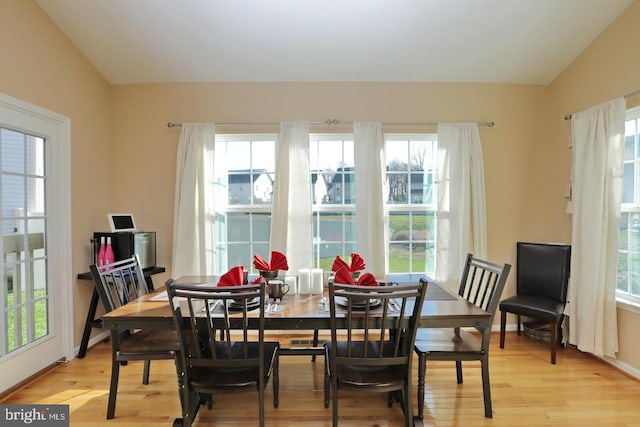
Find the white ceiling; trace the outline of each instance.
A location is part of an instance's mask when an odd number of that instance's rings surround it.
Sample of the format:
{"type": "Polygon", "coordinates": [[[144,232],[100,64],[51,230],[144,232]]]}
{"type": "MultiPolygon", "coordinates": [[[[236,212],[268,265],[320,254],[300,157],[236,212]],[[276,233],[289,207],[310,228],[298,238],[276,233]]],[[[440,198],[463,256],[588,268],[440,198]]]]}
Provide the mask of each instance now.
{"type": "Polygon", "coordinates": [[[111,84],[164,82],[217,81],[272,82],[276,81],[479,82],[549,84],[634,0],[179,0],[35,0],[111,84]]]}

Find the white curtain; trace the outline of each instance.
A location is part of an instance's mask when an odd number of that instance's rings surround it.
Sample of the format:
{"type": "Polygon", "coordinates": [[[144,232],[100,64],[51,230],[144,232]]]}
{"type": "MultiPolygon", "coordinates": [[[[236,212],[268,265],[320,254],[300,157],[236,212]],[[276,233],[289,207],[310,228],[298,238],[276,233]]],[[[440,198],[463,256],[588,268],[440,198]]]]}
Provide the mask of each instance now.
{"type": "Polygon", "coordinates": [[[357,249],[360,255],[365,259],[367,272],[382,275],[386,274],[386,269],[388,254],[388,246],[387,227],[388,219],[385,208],[386,166],[381,122],[354,122],[354,152],[357,165],[355,169],[356,219],[356,240],[358,244],[357,249]]]}
{"type": "Polygon", "coordinates": [[[438,200],[436,250],[436,280],[457,290],[467,252],[481,258],[487,258],[486,208],[483,160],[480,138],[477,123],[444,123],[438,125],[438,200]]]}
{"type": "Polygon", "coordinates": [[[572,115],[573,168],[574,172],[572,243],[570,299],[570,332],[569,342],[581,350],[600,356],[614,357],[618,349],[615,290],[616,286],[617,256],[623,166],[625,103],[623,97],[572,115]]]}
{"type": "Polygon", "coordinates": [[[271,249],[284,253],[287,257],[290,272],[297,272],[301,268],[312,268],[312,220],[311,187],[309,156],[309,122],[282,122],[276,145],[276,181],[274,185],[271,226],[271,249]]]}
{"type": "Polygon", "coordinates": [[[179,277],[185,275],[206,275],[213,274],[215,240],[213,224],[214,218],[214,193],[213,186],[214,164],[215,124],[186,124],[182,125],[177,155],[173,234],[172,277],[179,277]]]}

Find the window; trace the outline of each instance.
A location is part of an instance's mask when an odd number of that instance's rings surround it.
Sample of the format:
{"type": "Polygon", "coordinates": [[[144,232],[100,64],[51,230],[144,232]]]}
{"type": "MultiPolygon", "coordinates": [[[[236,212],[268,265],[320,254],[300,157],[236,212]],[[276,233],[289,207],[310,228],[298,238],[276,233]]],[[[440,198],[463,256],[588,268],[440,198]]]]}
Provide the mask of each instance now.
{"type": "Polygon", "coordinates": [[[433,275],[435,270],[435,232],[436,200],[435,179],[437,175],[437,148],[436,135],[385,135],[385,150],[387,165],[388,198],[387,207],[389,214],[389,260],[388,271],[393,274],[404,273],[427,273],[433,275]]]}
{"type": "Polygon", "coordinates": [[[625,123],[625,131],[622,198],[618,258],[617,287],[617,298],[635,305],[640,305],[640,107],[628,110],[625,123]]]}
{"type": "Polygon", "coordinates": [[[217,253],[215,270],[217,274],[223,273],[231,267],[238,265],[253,268],[251,261],[255,253],[270,259],[269,246],[273,184],[275,180],[275,135],[216,135],[216,143],[215,185],[216,191],[216,227],[217,253]]]}
{"type": "MultiPolygon", "coordinates": [[[[236,265],[254,268],[248,264],[256,252],[268,260],[273,186],[276,178],[275,157],[275,135],[216,135],[216,164],[215,168],[216,204],[217,275],[236,265]]],[[[435,179],[437,172],[437,148],[436,135],[389,135],[385,136],[387,168],[390,254],[388,270],[392,274],[415,273],[433,273],[435,269],[435,225],[436,203],[435,179]]],[[[355,205],[355,167],[353,134],[310,134],[310,160],[313,233],[313,266],[329,271],[336,255],[346,256],[357,251],[355,205]]]]}
{"type": "Polygon", "coordinates": [[[338,255],[347,256],[356,250],[355,201],[355,168],[353,135],[310,135],[310,162],[312,190],[313,232],[313,258],[315,267],[330,270],[334,259],[338,255]]]}

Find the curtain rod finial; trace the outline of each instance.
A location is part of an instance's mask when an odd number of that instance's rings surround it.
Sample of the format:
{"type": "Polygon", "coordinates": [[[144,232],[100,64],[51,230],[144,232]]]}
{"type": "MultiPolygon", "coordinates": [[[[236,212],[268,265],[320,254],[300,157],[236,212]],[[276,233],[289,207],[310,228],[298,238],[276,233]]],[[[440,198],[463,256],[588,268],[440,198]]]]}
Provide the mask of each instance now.
{"type": "Polygon", "coordinates": [[[572,119],[572,114],[565,114],[564,119],[568,121],[572,119]]]}
{"type": "Polygon", "coordinates": [[[488,123],[487,121],[487,126],[490,127],[490,128],[495,126],[495,122],[491,121],[489,121],[488,123]]]}

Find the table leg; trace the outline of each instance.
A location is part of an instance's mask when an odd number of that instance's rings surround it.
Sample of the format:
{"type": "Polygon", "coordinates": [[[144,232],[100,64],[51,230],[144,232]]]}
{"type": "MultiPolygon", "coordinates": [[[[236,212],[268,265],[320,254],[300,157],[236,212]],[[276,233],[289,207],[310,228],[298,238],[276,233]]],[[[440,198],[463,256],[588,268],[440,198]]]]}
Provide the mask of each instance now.
{"type": "Polygon", "coordinates": [[[85,357],[92,328],[95,323],[95,315],[99,299],[99,295],[97,291],[94,287],[88,311],[83,334],[77,358],[83,358],[85,357]]]}

